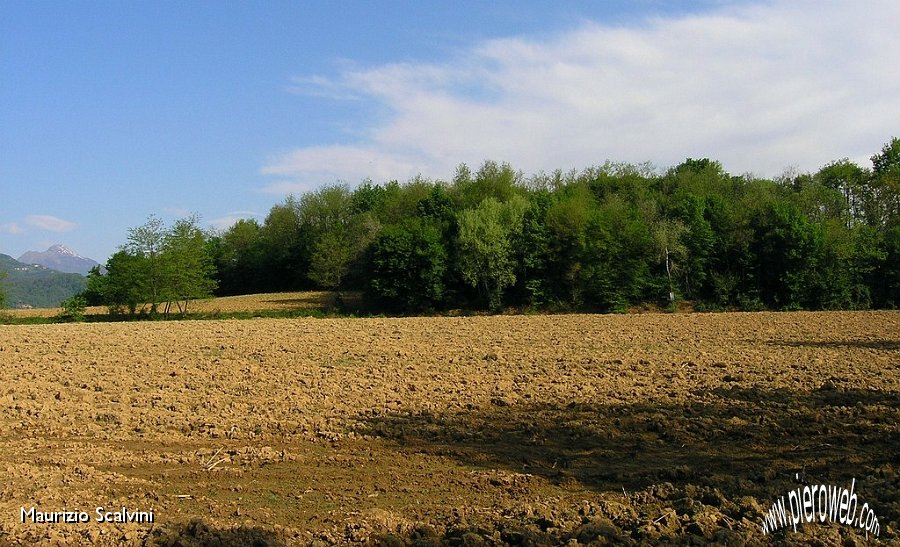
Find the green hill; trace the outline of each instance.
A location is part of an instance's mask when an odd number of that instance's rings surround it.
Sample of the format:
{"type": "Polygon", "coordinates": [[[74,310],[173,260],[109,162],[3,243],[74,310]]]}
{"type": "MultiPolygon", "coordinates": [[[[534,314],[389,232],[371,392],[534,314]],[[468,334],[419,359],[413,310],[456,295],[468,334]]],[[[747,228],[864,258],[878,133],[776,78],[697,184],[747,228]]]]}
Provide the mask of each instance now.
{"type": "Polygon", "coordinates": [[[64,273],[38,266],[25,264],[17,261],[8,255],[0,254],[0,272],[6,272],[6,277],[0,281],[6,296],[6,306],[12,308],[29,306],[34,308],[55,307],[60,305],[62,301],[84,290],[86,283],[86,277],[73,273],[64,273]]]}

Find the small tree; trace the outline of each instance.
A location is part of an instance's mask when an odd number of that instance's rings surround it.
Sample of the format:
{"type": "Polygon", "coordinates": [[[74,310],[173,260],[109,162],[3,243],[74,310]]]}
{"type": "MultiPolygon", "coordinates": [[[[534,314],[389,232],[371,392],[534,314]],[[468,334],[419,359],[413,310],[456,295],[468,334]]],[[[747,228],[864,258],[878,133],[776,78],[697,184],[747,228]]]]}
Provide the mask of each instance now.
{"type": "Polygon", "coordinates": [[[206,243],[206,236],[198,226],[199,217],[194,215],[177,221],[165,234],[161,256],[162,286],[160,294],[166,300],[165,313],[169,314],[173,300],[183,316],[188,312],[188,304],[190,300],[210,297],[217,284],[213,278],[215,274],[215,268],[206,243]]]}
{"type": "Polygon", "coordinates": [[[664,219],[656,223],[653,233],[655,249],[659,260],[664,263],[669,291],[668,298],[669,304],[674,305],[675,297],[675,289],[672,279],[672,274],[679,270],[682,262],[687,256],[687,250],[682,240],[686,231],[685,225],[679,220],[664,219]]]}
{"type": "Polygon", "coordinates": [[[131,315],[137,313],[138,306],[143,307],[149,298],[149,294],[147,274],[148,269],[144,263],[146,256],[132,254],[125,250],[121,250],[109,258],[106,265],[107,272],[103,283],[97,283],[102,291],[104,303],[109,306],[110,313],[122,312],[126,308],[131,315]]]}
{"type": "Polygon", "coordinates": [[[62,321],[77,322],[81,322],[85,320],[85,316],[87,304],[86,300],[82,295],[77,295],[65,300],[62,304],[62,311],[57,315],[57,319],[62,321]]]}
{"type": "Polygon", "coordinates": [[[144,302],[150,304],[151,314],[156,313],[158,306],[163,300],[163,290],[165,273],[162,258],[163,249],[166,239],[166,232],[163,222],[157,217],[151,215],[144,225],[130,229],[128,233],[128,242],[123,249],[133,256],[140,259],[134,265],[140,268],[139,274],[142,279],[144,302]]]}
{"type": "Polygon", "coordinates": [[[187,314],[189,300],[210,297],[217,284],[214,278],[216,271],[206,234],[199,228],[199,218],[195,215],[175,222],[171,229],[165,229],[162,223],[153,217],[143,226],[129,230],[129,243],[107,261],[105,276],[95,267],[88,276],[88,286],[83,296],[97,299],[110,306],[110,314],[126,309],[133,315],[149,305],[151,314],[156,313],[159,304],[166,303],[162,313],[169,314],[174,302],[181,314],[187,314]]]}

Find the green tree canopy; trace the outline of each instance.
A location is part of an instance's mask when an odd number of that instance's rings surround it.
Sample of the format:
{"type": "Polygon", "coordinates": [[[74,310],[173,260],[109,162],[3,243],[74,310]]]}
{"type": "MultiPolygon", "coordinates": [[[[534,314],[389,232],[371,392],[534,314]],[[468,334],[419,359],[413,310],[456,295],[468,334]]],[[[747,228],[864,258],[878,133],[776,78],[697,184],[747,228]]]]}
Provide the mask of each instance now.
{"type": "Polygon", "coordinates": [[[508,202],[502,203],[493,197],[487,197],[475,208],[461,211],[458,218],[459,232],[457,241],[460,271],[467,283],[481,291],[488,298],[491,309],[499,309],[502,303],[503,290],[515,282],[515,266],[512,255],[512,237],[521,231],[523,214],[528,206],[527,201],[519,196],[515,196],[508,202]]]}
{"type": "Polygon", "coordinates": [[[207,245],[208,235],[199,228],[199,218],[195,215],[177,221],[168,230],[157,217],[152,217],[143,225],[129,230],[128,242],[107,261],[105,275],[98,268],[90,274],[88,294],[98,293],[102,301],[110,306],[111,311],[127,309],[132,315],[148,306],[150,315],[157,313],[160,304],[165,303],[164,313],[168,314],[171,310],[171,304],[175,303],[182,314],[187,313],[189,300],[209,297],[216,286],[214,264],[207,245]]]}
{"type": "Polygon", "coordinates": [[[170,312],[170,305],[174,301],[182,314],[187,314],[190,300],[210,297],[217,284],[213,278],[215,274],[214,264],[206,246],[206,234],[198,227],[199,217],[195,215],[177,221],[165,234],[162,255],[165,277],[163,294],[167,302],[166,313],[170,312]]]}
{"type": "Polygon", "coordinates": [[[157,217],[151,215],[143,225],[129,229],[127,240],[124,250],[133,256],[139,258],[132,265],[138,269],[137,274],[141,277],[142,299],[149,304],[151,313],[156,313],[158,305],[162,302],[166,273],[162,255],[166,237],[165,227],[163,221],[157,217]]]}
{"type": "Polygon", "coordinates": [[[377,184],[368,179],[354,189],[344,184],[329,185],[274,205],[262,222],[244,219],[218,234],[175,239],[157,218],[129,231],[125,254],[111,258],[112,272],[88,280],[120,301],[154,309],[162,302],[184,302],[180,272],[192,270],[162,250],[164,245],[178,248],[174,241],[191,241],[213,259],[219,294],[311,289],[364,290],[381,308],[408,311],[447,307],[482,306],[497,310],[503,305],[561,309],[624,310],[633,305],[663,304],[670,291],[704,309],[860,308],[898,305],[900,198],[900,140],[893,138],[873,157],[870,171],[843,158],[807,174],[791,168],[775,179],[729,174],[718,160],[690,158],[662,172],[650,164],[611,162],[578,170],[542,172],[527,178],[509,164],[487,160],[475,171],[462,163],[448,183],[416,176],[403,183],[393,180],[377,184]],[[126,291],[117,282],[133,278],[126,291]]]}
{"type": "Polygon", "coordinates": [[[444,279],[447,266],[447,252],[442,241],[443,231],[432,221],[414,218],[397,225],[386,226],[372,243],[369,253],[369,292],[384,308],[397,311],[422,311],[437,308],[445,295],[444,279]]]}

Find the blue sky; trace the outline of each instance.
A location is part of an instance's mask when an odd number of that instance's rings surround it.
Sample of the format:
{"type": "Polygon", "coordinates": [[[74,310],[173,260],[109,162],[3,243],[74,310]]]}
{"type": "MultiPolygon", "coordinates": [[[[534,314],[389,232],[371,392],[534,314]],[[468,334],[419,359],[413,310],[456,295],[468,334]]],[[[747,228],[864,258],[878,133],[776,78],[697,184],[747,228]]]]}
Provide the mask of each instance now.
{"type": "Polygon", "coordinates": [[[776,176],[785,170],[814,171],[829,161],[847,157],[868,167],[868,158],[900,130],[900,71],[893,69],[900,46],[900,4],[894,1],[526,1],[462,1],[140,2],[0,0],[0,252],[14,256],[59,242],[102,262],[124,242],[127,230],[154,214],[168,221],[197,211],[209,226],[224,227],[238,217],[262,218],[283,197],[335,182],[406,180],[415,175],[447,179],[461,161],[475,167],[486,159],[509,162],[527,175],[543,170],[580,168],[612,161],[651,162],[663,169],[691,156],[719,159],[730,172],[776,176]]]}

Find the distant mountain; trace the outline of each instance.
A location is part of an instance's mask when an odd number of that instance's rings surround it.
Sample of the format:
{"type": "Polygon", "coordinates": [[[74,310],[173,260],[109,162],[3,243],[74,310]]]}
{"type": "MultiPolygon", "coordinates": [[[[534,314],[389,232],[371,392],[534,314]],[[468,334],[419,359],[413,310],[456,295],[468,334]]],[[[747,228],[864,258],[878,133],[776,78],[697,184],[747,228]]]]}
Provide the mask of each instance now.
{"type": "Polygon", "coordinates": [[[28,251],[19,257],[18,261],[25,264],[36,265],[40,265],[59,272],[70,273],[77,273],[83,275],[87,275],[91,268],[99,264],[96,261],[79,255],[75,252],[60,244],[57,244],[52,246],[44,252],[28,251]]]}
{"type": "Polygon", "coordinates": [[[20,262],[5,254],[0,254],[0,272],[6,272],[6,277],[0,280],[0,285],[6,296],[6,306],[14,308],[32,307],[36,308],[57,307],[65,300],[83,291],[86,286],[86,278],[80,274],[59,272],[39,265],[27,264],[20,262]]]}

